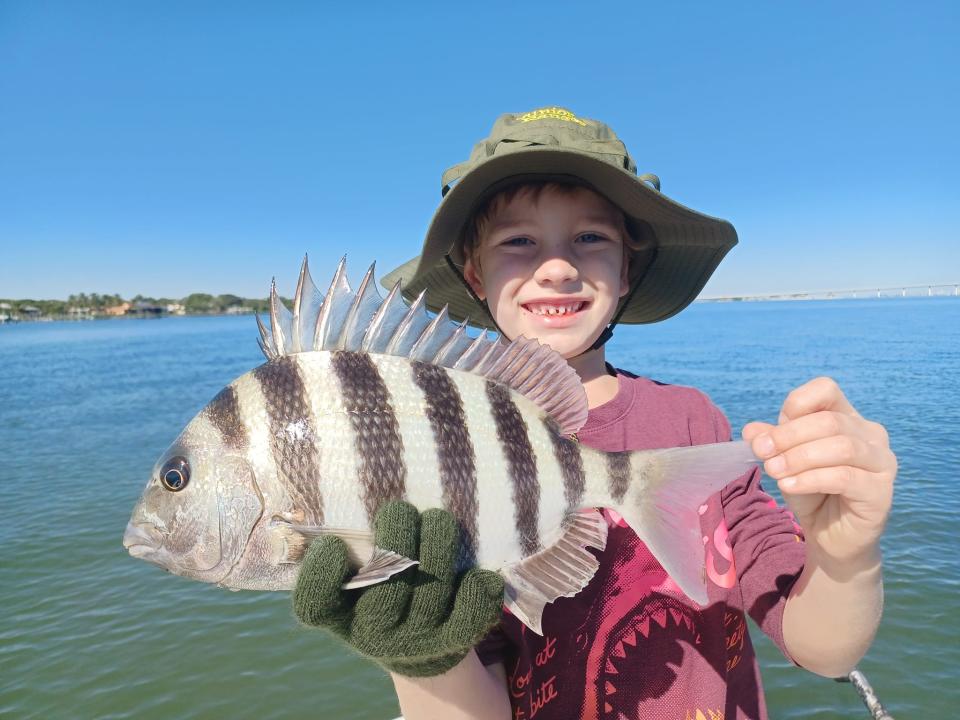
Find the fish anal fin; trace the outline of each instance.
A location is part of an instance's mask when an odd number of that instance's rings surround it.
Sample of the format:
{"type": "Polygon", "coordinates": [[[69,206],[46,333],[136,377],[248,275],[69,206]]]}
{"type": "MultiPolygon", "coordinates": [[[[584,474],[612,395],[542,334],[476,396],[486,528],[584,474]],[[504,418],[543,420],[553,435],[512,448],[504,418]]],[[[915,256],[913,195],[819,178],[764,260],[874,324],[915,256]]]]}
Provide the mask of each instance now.
{"type": "Polygon", "coordinates": [[[560,597],[571,597],[580,592],[591,581],[599,566],[599,561],[586,547],[593,547],[601,550],[605,548],[607,536],[607,524],[600,512],[594,509],[569,516],[558,540],[547,548],[501,570],[505,583],[505,603],[509,610],[531,630],[542,635],[541,622],[545,606],[560,597]]]}

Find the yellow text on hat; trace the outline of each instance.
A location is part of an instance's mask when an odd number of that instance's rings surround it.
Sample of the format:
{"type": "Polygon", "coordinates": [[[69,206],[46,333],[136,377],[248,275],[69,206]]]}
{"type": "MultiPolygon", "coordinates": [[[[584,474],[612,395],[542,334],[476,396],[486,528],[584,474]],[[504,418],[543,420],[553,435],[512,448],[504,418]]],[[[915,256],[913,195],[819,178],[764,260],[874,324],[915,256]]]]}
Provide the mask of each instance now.
{"type": "Polygon", "coordinates": [[[586,125],[585,121],[579,118],[569,111],[559,107],[546,107],[522,114],[516,119],[522,122],[527,122],[544,119],[556,119],[575,123],[582,126],[586,125]]]}

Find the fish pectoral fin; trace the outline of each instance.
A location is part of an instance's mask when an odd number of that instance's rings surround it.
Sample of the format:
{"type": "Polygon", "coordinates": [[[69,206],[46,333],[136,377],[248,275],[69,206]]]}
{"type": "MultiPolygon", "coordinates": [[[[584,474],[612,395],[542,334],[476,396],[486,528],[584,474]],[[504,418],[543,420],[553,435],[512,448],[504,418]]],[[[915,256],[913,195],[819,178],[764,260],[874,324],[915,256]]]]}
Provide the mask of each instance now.
{"type": "Polygon", "coordinates": [[[373,533],[369,530],[360,530],[327,526],[292,526],[306,537],[313,539],[325,535],[333,535],[343,540],[347,547],[349,566],[358,568],[356,574],[348,581],[342,585],[343,589],[356,589],[382,582],[419,562],[373,544],[373,533]]]}
{"type": "Polygon", "coordinates": [[[360,567],[368,564],[374,552],[373,533],[369,530],[365,530],[293,523],[276,519],[273,524],[274,530],[282,535],[285,543],[285,550],[281,563],[298,563],[302,560],[308,546],[316,539],[325,535],[333,535],[343,539],[347,546],[348,560],[351,567],[360,567]]]}
{"type": "Polygon", "coordinates": [[[372,556],[368,562],[360,568],[353,577],[342,585],[342,589],[357,589],[382,582],[410,567],[420,563],[390,550],[378,547],[374,547],[372,556]]]}
{"type": "Polygon", "coordinates": [[[591,580],[599,567],[599,560],[585,548],[593,547],[601,550],[605,548],[608,527],[600,511],[594,509],[588,512],[579,512],[568,516],[560,538],[549,547],[501,570],[505,583],[505,603],[508,609],[530,629],[542,636],[541,621],[545,605],[561,597],[571,597],[580,592],[591,580]]]}

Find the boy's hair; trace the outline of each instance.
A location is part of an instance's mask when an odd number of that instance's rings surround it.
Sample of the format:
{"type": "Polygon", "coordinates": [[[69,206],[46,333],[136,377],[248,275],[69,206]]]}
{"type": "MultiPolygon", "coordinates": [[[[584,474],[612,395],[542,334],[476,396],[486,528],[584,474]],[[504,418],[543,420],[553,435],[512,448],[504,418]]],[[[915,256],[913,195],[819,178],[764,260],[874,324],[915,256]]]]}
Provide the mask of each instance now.
{"type": "Polygon", "coordinates": [[[528,195],[533,202],[537,202],[544,191],[554,192],[569,196],[583,189],[590,190],[607,202],[614,212],[618,229],[623,239],[624,261],[629,262],[633,252],[640,252],[651,249],[653,245],[652,232],[634,223],[629,223],[624,212],[608,199],[585,183],[565,179],[563,180],[527,180],[508,185],[483,200],[468,219],[461,237],[463,257],[479,268],[479,258],[480,242],[490,222],[499,211],[519,196],[528,195]]]}

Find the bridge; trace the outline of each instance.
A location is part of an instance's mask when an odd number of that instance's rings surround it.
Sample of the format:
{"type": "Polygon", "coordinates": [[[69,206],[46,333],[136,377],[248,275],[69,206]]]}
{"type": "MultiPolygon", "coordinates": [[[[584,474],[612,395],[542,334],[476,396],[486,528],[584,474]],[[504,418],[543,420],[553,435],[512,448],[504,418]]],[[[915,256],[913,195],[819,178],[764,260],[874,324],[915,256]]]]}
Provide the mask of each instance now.
{"type": "Polygon", "coordinates": [[[828,290],[752,295],[715,296],[698,298],[698,302],[762,301],[818,300],[895,298],[916,297],[960,297],[960,283],[940,284],[877,288],[866,288],[839,290],[828,290]]]}

